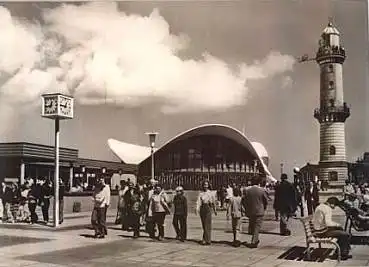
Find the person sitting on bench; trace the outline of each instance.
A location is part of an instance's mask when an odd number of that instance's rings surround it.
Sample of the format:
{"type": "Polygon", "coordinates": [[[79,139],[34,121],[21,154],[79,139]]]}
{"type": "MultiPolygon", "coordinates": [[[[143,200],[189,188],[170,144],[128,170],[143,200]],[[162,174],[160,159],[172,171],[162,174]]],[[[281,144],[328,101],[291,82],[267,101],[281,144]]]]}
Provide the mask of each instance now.
{"type": "MultiPolygon", "coordinates": [[[[335,197],[330,197],[325,203],[321,203],[316,209],[313,215],[312,221],[314,226],[314,235],[320,238],[337,238],[337,242],[340,247],[341,253],[341,259],[346,260],[353,257],[349,255],[350,249],[350,245],[349,241],[350,235],[344,231],[340,224],[332,221],[332,212],[335,207],[339,205],[339,200],[335,197]]],[[[336,251],[335,256],[338,256],[336,251]]]]}

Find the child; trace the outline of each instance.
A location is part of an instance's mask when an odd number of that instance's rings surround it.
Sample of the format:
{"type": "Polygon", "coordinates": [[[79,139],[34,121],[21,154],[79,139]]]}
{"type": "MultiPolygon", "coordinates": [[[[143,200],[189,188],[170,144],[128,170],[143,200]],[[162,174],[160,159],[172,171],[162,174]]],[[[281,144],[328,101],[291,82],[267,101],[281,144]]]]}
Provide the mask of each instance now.
{"type": "Polygon", "coordinates": [[[239,224],[239,223],[241,216],[241,192],[239,188],[235,188],[233,192],[233,196],[230,200],[230,202],[227,211],[227,220],[229,220],[229,215],[231,215],[232,221],[233,243],[235,247],[240,245],[240,243],[237,239],[237,231],[239,224]]]}
{"type": "Polygon", "coordinates": [[[184,197],[183,187],[180,186],[176,188],[176,194],[173,201],[174,205],[174,209],[173,224],[177,237],[175,238],[179,240],[183,243],[187,236],[187,200],[185,196],[184,197]]]}

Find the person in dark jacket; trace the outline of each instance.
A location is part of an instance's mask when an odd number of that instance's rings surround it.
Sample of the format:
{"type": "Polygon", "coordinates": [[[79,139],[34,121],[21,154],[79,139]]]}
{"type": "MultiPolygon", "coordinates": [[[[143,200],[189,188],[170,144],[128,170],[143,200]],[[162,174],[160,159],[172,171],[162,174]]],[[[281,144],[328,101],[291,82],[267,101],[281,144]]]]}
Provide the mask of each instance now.
{"type": "Polygon", "coordinates": [[[49,215],[50,199],[52,195],[53,189],[50,180],[46,179],[42,182],[40,190],[40,203],[42,211],[44,223],[47,224],[49,220],[49,215]]]}
{"type": "Polygon", "coordinates": [[[142,199],[138,185],[137,184],[134,188],[133,183],[131,183],[129,188],[125,194],[124,195],[124,199],[126,206],[126,210],[127,214],[126,219],[127,226],[132,228],[133,230],[133,237],[137,239],[140,235],[140,217],[143,211],[143,204],[142,199]]]}
{"type": "Polygon", "coordinates": [[[246,245],[250,248],[256,248],[259,243],[259,232],[261,228],[266,208],[267,208],[268,200],[266,191],[260,185],[260,178],[255,177],[252,181],[252,186],[246,190],[246,192],[242,200],[242,206],[245,211],[246,215],[249,219],[249,234],[252,234],[252,239],[250,243],[246,245]]]}
{"type": "Polygon", "coordinates": [[[187,213],[188,215],[187,201],[186,197],[184,195],[184,191],[182,186],[180,186],[176,188],[176,194],[173,200],[174,208],[174,214],[172,223],[176,232],[176,239],[177,239],[183,242],[186,240],[187,236],[187,213]]]}
{"type": "Polygon", "coordinates": [[[37,203],[40,196],[40,191],[38,190],[39,188],[36,184],[32,184],[30,187],[30,191],[28,193],[28,208],[30,212],[30,224],[32,224],[37,223],[38,219],[38,216],[36,212],[37,203]]]}
{"type": "Polygon", "coordinates": [[[20,195],[20,191],[16,183],[12,183],[11,188],[11,203],[10,207],[11,215],[12,217],[11,222],[16,222],[17,220],[17,216],[19,208],[20,195]]]}
{"type": "Polygon", "coordinates": [[[281,235],[290,235],[291,231],[287,227],[287,223],[289,218],[292,214],[296,212],[297,206],[298,205],[297,200],[295,188],[291,183],[287,181],[288,177],[284,172],[281,176],[281,182],[276,189],[275,194],[274,207],[279,211],[280,215],[280,231],[281,235]]]}
{"type": "MultiPolygon", "coordinates": [[[[273,204],[273,207],[275,211],[275,221],[279,221],[279,212],[275,205],[275,201],[273,204]]],[[[274,192],[276,192],[278,187],[280,183],[281,182],[277,181],[274,187],[274,192]]]]}
{"type": "Polygon", "coordinates": [[[60,180],[59,178],[59,224],[62,224],[64,220],[64,201],[65,189],[65,185],[61,178],[60,180]]]}
{"type": "Polygon", "coordinates": [[[308,186],[305,192],[305,198],[307,202],[308,215],[312,215],[316,208],[319,204],[319,191],[318,184],[313,182],[314,181],[310,181],[308,186]]]}

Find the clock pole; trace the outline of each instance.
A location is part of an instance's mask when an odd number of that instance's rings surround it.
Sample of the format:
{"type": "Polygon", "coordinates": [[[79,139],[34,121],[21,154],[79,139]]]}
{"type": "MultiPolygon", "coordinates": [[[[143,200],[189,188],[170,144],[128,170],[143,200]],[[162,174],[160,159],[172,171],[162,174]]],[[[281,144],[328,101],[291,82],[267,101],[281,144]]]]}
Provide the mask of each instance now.
{"type": "Polygon", "coordinates": [[[60,120],[57,116],[55,119],[55,148],[54,146],[55,152],[55,158],[54,185],[54,211],[53,209],[54,215],[53,213],[54,221],[54,227],[58,227],[59,223],[59,148],[60,128],[60,120]]]}
{"type": "Polygon", "coordinates": [[[60,126],[60,120],[65,119],[73,119],[74,115],[74,101],[73,97],[57,93],[47,94],[42,95],[42,111],[41,115],[45,118],[53,119],[55,123],[55,138],[54,155],[55,159],[54,166],[54,203],[53,208],[54,228],[58,227],[60,219],[59,216],[61,214],[63,207],[62,202],[64,193],[60,191],[60,185],[61,179],[59,170],[59,166],[60,126]]]}

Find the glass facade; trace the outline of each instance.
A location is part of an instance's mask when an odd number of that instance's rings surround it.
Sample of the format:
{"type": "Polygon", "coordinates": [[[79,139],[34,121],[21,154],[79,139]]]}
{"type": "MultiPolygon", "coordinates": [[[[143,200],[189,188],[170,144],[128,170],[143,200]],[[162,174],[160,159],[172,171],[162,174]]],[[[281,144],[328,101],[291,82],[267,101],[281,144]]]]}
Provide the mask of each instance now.
{"type": "MultiPolygon", "coordinates": [[[[241,184],[246,184],[252,176],[261,174],[262,168],[257,156],[242,145],[232,140],[222,136],[214,135],[200,135],[191,137],[184,139],[180,138],[162,148],[154,154],[155,166],[155,178],[167,188],[174,188],[179,185],[184,186],[187,190],[195,189],[197,190],[204,179],[208,179],[213,187],[215,188],[230,182],[230,181],[241,184]]],[[[141,163],[138,168],[138,174],[141,179],[150,179],[151,175],[151,157],[141,163]]]]}

